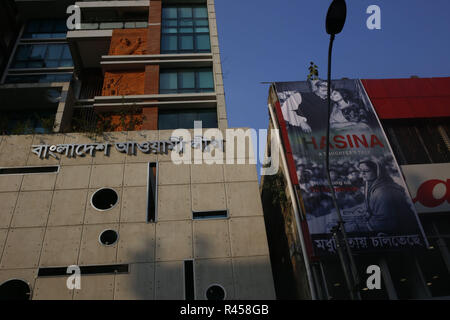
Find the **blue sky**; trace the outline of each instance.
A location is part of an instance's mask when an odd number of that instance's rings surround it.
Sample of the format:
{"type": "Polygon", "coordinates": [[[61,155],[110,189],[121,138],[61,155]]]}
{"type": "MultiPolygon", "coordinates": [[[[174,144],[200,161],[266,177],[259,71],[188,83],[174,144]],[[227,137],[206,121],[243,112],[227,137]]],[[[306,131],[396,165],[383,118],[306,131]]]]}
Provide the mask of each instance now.
{"type": "MultiPolygon", "coordinates": [[[[268,86],[260,83],[275,81],[300,81],[306,79],[310,61],[314,61],[319,67],[320,77],[326,78],[328,42],[329,38],[325,31],[325,16],[331,0],[216,0],[216,12],[221,53],[229,126],[236,127],[267,128],[268,124],[267,102],[268,86]]],[[[450,76],[450,0],[346,0],[348,10],[346,24],[342,33],[337,35],[334,47],[332,78],[408,78],[412,75],[423,77],[435,77],[450,76]],[[378,5],[381,9],[381,30],[369,30],[366,26],[366,21],[369,16],[366,12],[368,5],[378,5]]]]}

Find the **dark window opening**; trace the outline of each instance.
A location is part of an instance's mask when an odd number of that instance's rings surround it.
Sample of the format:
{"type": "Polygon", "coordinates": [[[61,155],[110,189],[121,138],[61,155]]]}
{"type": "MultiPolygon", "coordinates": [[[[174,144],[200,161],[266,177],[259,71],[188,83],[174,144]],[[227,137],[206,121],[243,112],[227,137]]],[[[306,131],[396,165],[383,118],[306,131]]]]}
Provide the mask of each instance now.
{"type": "MultiPolygon", "coordinates": [[[[81,266],[80,269],[82,275],[97,274],[111,274],[128,273],[128,264],[120,264],[118,265],[112,265],[90,266],[81,266]]],[[[68,276],[67,267],[48,267],[44,268],[39,268],[38,273],[38,277],[43,277],[64,276],[68,276]]]]}
{"type": "Polygon", "coordinates": [[[413,164],[445,163],[450,162],[450,118],[444,119],[430,119],[386,120],[382,122],[398,162],[402,165],[413,164]]]}
{"type": "Polygon", "coordinates": [[[188,261],[184,261],[185,289],[185,300],[193,300],[195,299],[194,286],[194,270],[193,261],[191,260],[186,260],[188,261]]]}
{"type": "Polygon", "coordinates": [[[13,112],[14,111],[7,111],[0,113],[0,134],[44,134],[53,132],[55,125],[55,120],[56,110],[44,109],[37,112],[25,110],[13,112]]]}
{"type": "Polygon", "coordinates": [[[35,68],[50,68],[73,67],[73,63],[71,53],[68,44],[60,43],[50,44],[34,44],[18,45],[11,67],[12,69],[35,68]]]}
{"type": "MultiPolygon", "coordinates": [[[[71,125],[70,132],[94,132],[98,129],[99,123],[100,118],[99,117],[94,110],[94,107],[89,107],[74,108],[71,121],[71,125]]],[[[106,124],[105,127],[109,127],[106,124]]]]}
{"type": "Polygon", "coordinates": [[[96,96],[101,96],[102,94],[103,81],[103,77],[101,69],[85,69],[81,77],[81,87],[79,95],[79,99],[92,99],[96,96]]]}
{"type": "Polygon", "coordinates": [[[17,279],[13,279],[6,282],[0,285],[0,301],[11,300],[29,300],[31,293],[29,285],[25,282],[17,279]]]}
{"type": "Polygon", "coordinates": [[[425,232],[429,242],[429,247],[418,252],[417,259],[426,285],[432,296],[435,297],[450,296],[450,265],[448,258],[450,255],[450,216],[448,211],[444,213],[434,214],[427,214],[420,217],[425,232]]]}
{"type": "Polygon", "coordinates": [[[72,73],[55,73],[53,74],[44,74],[22,75],[10,75],[5,78],[5,83],[40,83],[63,82],[70,82],[72,78],[72,73]]]}
{"type": "Polygon", "coordinates": [[[99,239],[102,244],[108,246],[114,245],[117,242],[118,238],[118,234],[116,231],[112,230],[106,230],[102,232],[99,239]]]}
{"type": "Polygon", "coordinates": [[[422,271],[425,282],[429,289],[432,296],[435,297],[450,296],[450,275],[442,255],[441,251],[443,247],[438,239],[429,238],[430,248],[421,251],[418,255],[418,260],[421,271],[422,271]]]}
{"type": "Polygon", "coordinates": [[[225,291],[221,286],[217,285],[213,285],[209,287],[206,292],[206,296],[207,300],[217,301],[221,301],[225,299],[225,291]]]}
{"type": "Polygon", "coordinates": [[[147,195],[148,200],[147,205],[147,222],[156,222],[157,206],[157,184],[158,168],[157,163],[149,163],[148,168],[148,197],[147,195]]]}
{"type": "Polygon", "coordinates": [[[228,215],[227,210],[219,210],[217,211],[196,212],[193,212],[193,219],[206,219],[223,218],[227,218],[228,215]]]}
{"type": "Polygon", "coordinates": [[[162,110],[158,112],[158,130],[181,129],[194,129],[194,121],[202,121],[202,128],[217,128],[218,126],[216,109],[192,109],[190,110],[162,110]]]}
{"type": "Polygon", "coordinates": [[[25,167],[5,168],[0,168],[0,175],[19,174],[23,174],[44,173],[53,173],[58,172],[59,168],[59,166],[48,166],[44,167],[25,167]]]}
{"type": "Polygon", "coordinates": [[[67,28],[66,24],[66,20],[30,20],[27,24],[22,38],[29,39],[38,39],[61,38],[66,38],[67,28]]]}
{"type": "Polygon", "coordinates": [[[332,261],[328,261],[323,264],[323,267],[327,289],[329,295],[327,298],[330,300],[346,300],[350,299],[350,294],[346,282],[344,273],[341,266],[340,262],[336,259],[332,261]]]}
{"type": "Polygon", "coordinates": [[[112,208],[117,204],[118,200],[118,196],[116,191],[112,189],[106,188],[96,191],[93,195],[91,201],[94,208],[104,211],[112,208]]]}

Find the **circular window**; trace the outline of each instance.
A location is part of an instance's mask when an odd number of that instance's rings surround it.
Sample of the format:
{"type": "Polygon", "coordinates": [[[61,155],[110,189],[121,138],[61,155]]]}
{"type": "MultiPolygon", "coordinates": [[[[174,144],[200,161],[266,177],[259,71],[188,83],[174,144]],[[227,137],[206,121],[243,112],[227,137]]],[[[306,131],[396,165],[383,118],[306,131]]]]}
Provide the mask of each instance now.
{"type": "Polygon", "coordinates": [[[225,299],[226,294],[225,290],[222,286],[215,284],[209,287],[206,292],[206,296],[207,300],[220,301],[225,299]]]}
{"type": "Polygon", "coordinates": [[[9,300],[29,300],[31,295],[30,287],[26,282],[17,279],[13,279],[5,282],[0,285],[0,301],[9,300]]]}
{"type": "Polygon", "coordinates": [[[118,200],[118,195],[116,191],[112,189],[106,188],[98,190],[92,195],[91,201],[91,204],[94,208],[98,210],[103,211],[111,209],[117,204],[118,200]]]}
{"type": "Polygon", "coordinates": [[[99,239],[100,243],[106,246],[110,246],[115,244],[117,242],[118,238],[118,234],[116,231],[112,230],[104,230],[100,235],[99,239]]]}

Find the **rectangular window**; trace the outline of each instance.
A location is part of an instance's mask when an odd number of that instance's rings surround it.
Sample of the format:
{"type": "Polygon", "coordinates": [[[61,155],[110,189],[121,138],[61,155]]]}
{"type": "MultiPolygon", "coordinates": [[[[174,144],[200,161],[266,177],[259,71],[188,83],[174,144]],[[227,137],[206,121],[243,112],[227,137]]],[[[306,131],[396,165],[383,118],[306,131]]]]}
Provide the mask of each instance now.
{"type": "Polygon", "coordinates": [[[19,45],[18,47],[11,66],[12,69],[23,68],[50,68],[69,67],[73,67],[73,62],[68,44],[28,44],[26,45],[19,45]]]}
{"type": "Polygon", "coordinates": [[[61,38],[66,38],[67,31],[66,20],[30,20],[27,24],[23,36],[24,39],[38,39],[61,38]]]}
{"type": "Polygon", "coordinates": [[[196,69],[181,69],[173,70],[171,69],[161,70],[160,75],[160,94],[187,93],[191,93],[214,92],[214,82],[212,70],[211,68],[198,68],[196,69]]]}
{"type": "Polygon", "coordinates": [[[383,126],[386,130],[386,133],[395,155],[400,165],[413,164],[443,163],[450,162],[450,118],[446,119],[430,119],[396,120],[391,120],[383,121],[383,126]]]}
{"type": "Polygon", "coordinates": [[[147,193],[147,200],[148,198],[147,205],[147,222],[152,223],[156,222],[157,212],[157,194],[158,178],[157,180],[158,174],[158,166],[156,162],[152,162],[148,164],[148,170],[147,193]]]}
{"type": "MultiPolygon", "coordinates": [[[[38,134],[53,133],[56,111],[56,109],[42,109],[39,113],[25,110],[19,112],[5,111],[0,114],[0,134],[38,134]]],[[[47,91],[53,95],[54,91],[47,91]]],[[[55,98],[60,93],[55,93],[55,98]]],[[[38,99],[36,103],[40,102],[38,99]]]]}
{"type": "Polygon", "coordinates": [[[20,75],[11,75],[6,77],[5,83],[40,83],[63,82],[70,82],[72,78],[72,73],[54,73],[54,74],[20,75]]]}
{"type": "MultiPolygon", "coordinates": [[[[81,275],[96,274],[125,274],[129,272],[128,264],[121,264],[119,265],[113,265],[91,266],[80,266],[81,275]]],[[[68,267],[41,267],[38,271],[38,277],[45,277],[64,276],[66,277],[70,275],[67,272],[68,267]]]]}
{"type": "Polygon", "coordinates": [[[197,212],[193,212],[193,218],[194,220],[207,219],[223,219],[228,217],[228,213],[227,210],[219,210],[217,211],[213,211],[197,212]]]}
{"type": "Polygon", "coordinates": [[[59,166],[45,166],[41,167],[18,167],[4,168],[0,168],[0,175],[5,175],[22,174],[26,174],[53,173],[57,173],[59,170],[59,166]]]}
{"type": "Polygon", "coordinates": [[[177,7],[164,7],[162,10],[162,22],[161,53],[193,53],[211,52],[209,29],[208,15],[206,6],[181,6],[177,7]]]}
{"type": "Polygon", "coordinates": [[[185,261],[184,262],[184,270],[185,290],[185,300],[194,300],[195,298],[194,276],[194,268],[193,261],[191,260],[187,260],[185,261]]]}
{"type": "Polygon", "coordinates": [[[158,112],[158,130],[181,129],[194,129],[194,121],[202,121],[202,128],[218,128],[217,118],[217,114],[216,109],[202,109],[180,110],[162,110],[158,112]]]}

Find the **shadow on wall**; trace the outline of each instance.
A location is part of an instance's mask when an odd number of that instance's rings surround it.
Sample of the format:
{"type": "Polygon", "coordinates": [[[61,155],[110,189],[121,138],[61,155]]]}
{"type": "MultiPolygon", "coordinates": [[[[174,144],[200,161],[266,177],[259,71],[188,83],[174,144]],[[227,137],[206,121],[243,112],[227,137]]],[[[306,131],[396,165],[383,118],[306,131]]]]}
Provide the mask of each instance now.
{"type": "MultiPolygon", "coordinates": [[[[245,299],[254,300],[275,299],[268,257],[251,257],[230,259],[230,251],[224,250],[220,254],[216,247],[210,246],[211,240],[206,237],[196,237],[194,248],[198,248],[198,252],[194,249],[191,255],[185,255],[186,259],[173,260],[162,258],[156,252],[159,247],[155,248],[155,263],[130,263],[130,275],[116,275],[115,299],[125,299],[188,300],[193,296],[197,300],[220,300],[245,299]],[[122,289],[129,282],[129,295],[124,295],[122,289]],[[196,259],[191,259],[193,254],[196,259]],[[217,258],[205,258],[212,256],[217,258]],[[189,268],[191,263],[193,268],[189,268]]],[[[138,250],[131,260],[140,261],[147,254],[138,250]]],[[[224,247],[229,249],[229,244],[224,244],[224,247]]],[[[164,249],[177,250],[169,247],[164,249]]],[[[155,244],[151,242],[150,246],[155,244]]]]}
{"type": "MultiPolygon", "coordinates": [[[[217,241],[208,236],[204,236],[195,238],[195,247],[199,249],[194,254],[191,243],[186,244],[184,254],[180,249],[184,244],[178,243],[164,247],[157,253],[159,247],[153,239],[137,246],[135,239],[130,239],[137,250],[127,249],[128,253],[121,255],[116,264],[128,264],[128,273],[81,275],[81,290],[67,290],[66,283],[69,275],[65,275],[67,266],[61,266],[62,271],[61,276],[39,277],[34,281],[37,270],[28,270],[35,275],[28,275],[32,284],[31,293],[33,299],[46,299],[107,300],[111,299],[120,300],[184,300],[190,297],[196,300],[206,300],[207,296],[214,300],[260,300],[275,299],[268,256],[239,257],[231,259],[229,255],[230,251],[230,244],[226,243],[218,249],[217,241]],[[173,260],[165,255],[172,254],[173,260]],[[212,255],[218,258],[204,258],[212,255]],[[191,262],[193,269],[188,268],[191,262]],[[195,260],[190,259],[195,254],[195,260]]],[[[8,270],[8,278],[24,279],[22,270],[8,270]]],[[[119,251],[123,244],[120,240],[127,241],[125,234],[121,237],[119,228],[119,240],[117,244],[119,251]]],[[[125,225],[136,225],[144,223],[121,224],[121,228],[125,225]]],[[[139,233],[129,233],[129,235],[139,237],[139,233]]]]}

